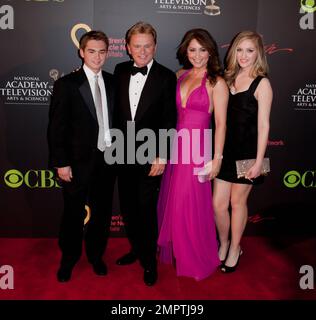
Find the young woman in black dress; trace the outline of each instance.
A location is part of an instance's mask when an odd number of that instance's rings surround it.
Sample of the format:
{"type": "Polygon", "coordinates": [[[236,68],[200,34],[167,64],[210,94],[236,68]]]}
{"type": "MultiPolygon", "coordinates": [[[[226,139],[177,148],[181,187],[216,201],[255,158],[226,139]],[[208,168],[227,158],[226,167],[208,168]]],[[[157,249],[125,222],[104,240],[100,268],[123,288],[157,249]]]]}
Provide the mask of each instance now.
{"type": "Polygon", "coordinates": [[[222,262],[221,270],[227,273],[235,271],[242,253],[240,243],[247,221],[248,214],[247,205],[247,200],[252,187],[263,182],[263,178],[260,174],[268,140],[269,128],[269,119],[272,100],[272,88],[267,77],[268,67],[261,37],[257,33],[250,31],[243,31],[234,38],[227,56],[227,68],[225,72],[225,79],[230,90],[227,114],[227,129],[221,170],[214,182],[213,202],[215,213],[215,218],[218,231],[220,244],[219,249],[219,257],[222,262]],[[256,159],[255,163],[246,174],[245,178],[237,179],[236,166],[236,161],[245,159],[256,159]],[[232,209],[231,217],[228,210],[230,204],[232,209]]]}

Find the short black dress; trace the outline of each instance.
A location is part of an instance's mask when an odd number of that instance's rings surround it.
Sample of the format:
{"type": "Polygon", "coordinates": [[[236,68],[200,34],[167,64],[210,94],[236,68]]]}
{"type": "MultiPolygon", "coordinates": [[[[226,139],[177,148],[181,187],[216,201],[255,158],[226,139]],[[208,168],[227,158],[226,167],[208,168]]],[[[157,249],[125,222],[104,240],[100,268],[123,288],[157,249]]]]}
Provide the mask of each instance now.
{"type": "Polygon", "coordinates": [[[259,83],[263,77],[258,75],[252,82],[248,90],[234,94],[230,93],[227,112],[227,123],[226,136],[223,154],[222,166],[217,178],[234,183],[258,185],[262,183],[265,177],[261,176],[253,179],[253,182],[244,178],[237,178],[236,165],[236,160],[255,159],[257,155],[258,122],[258,102],[255,97],[254,93],[259,83]]]}

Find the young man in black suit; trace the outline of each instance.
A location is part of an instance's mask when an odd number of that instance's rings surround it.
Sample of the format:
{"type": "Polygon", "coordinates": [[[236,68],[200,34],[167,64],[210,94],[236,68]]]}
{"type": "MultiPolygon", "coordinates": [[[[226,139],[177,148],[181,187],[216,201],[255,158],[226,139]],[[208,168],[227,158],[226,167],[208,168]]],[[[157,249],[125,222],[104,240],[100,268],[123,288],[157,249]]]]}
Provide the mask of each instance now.
{"type": "Polygon", "coordinates": [[[118,181],[121,210],[124,218],[127,233],[131,246],[131,251],[117,260],[117,265],[126,265],[139,260],[144,270],[144,283],[149,286],[154,285],[157,279],[157,264],[156,257],[158,232],[157,223],[157,214],[156,210],[161,176],[164,170],[166,158],[166,154],[159,154],[158,148],[159,144],[159,129],[170,129],[175,127],[176,119],[176,106],[175,102],[176,82],[176,77],[174,73],[154,60],[154,55],[156,51],[156,32],[150,24],[142,22],[138,22],[127,31],[126,38],[127,48],[132,60],[117,65],[114,72],[117,88],[117,97],[114,117],[115,127],[121,129],[125,138],[125,164],[120,166],[118,181]],[[145,164],[139,163],[136,154],[137,149],[141,144],[137,141],[130,142],[132,137],[128,135],[128,126],[134,126],[136,135],[143,129],[150,129],[155,133],[156,144],[149,147],[155,151],[155,156],[145,164]],[[128,158],[133,159],[129,146],[135,143],[134,163],[128,163],[128,158]]]}
{"type": "Polygon", "coordinates": [[[89,204],[91,211],[91,217],[85,234],[86,252],[89,261],[92,265],[94,273],[101,276],[107,274],[107,268],[102,258],[107,242],[110,224],[112,208],[112,198],[115,180],[115,169],[104,162],[104,153],[108,152],[111,142],[110,129],[112,125],[112,117],[114,101],[114,83],[112,75],[101,70],[106,59],[109,42],[107,37],[102,31],[90,31],[80,38],[80,55],[83,60],[83,66],[77,71],[69,74],[55,82],[49,113],[48,139],[50,155],[49,160],[52,167],[56,168],[59,179],[61,179],[63,188],[64,209],[59,237],[59,245],[62,252],[60,267],[57,273],[57,281],[64,282],[70,280],[73,268],[81,256],[85,210],[85,204],[89,204]]]}

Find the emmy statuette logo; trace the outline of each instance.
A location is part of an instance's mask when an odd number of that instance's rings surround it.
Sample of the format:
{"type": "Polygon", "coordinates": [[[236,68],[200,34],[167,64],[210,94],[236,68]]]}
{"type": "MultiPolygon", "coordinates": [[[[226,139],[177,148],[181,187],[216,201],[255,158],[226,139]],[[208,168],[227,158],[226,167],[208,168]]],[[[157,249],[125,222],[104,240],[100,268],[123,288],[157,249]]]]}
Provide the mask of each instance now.
{"type": "Polygon", "coordinates": [[[216,1],[214,0],[210,0],[206,3],[208,4],[205,6],[204,14],[212,16],[219,15],[220,15],[221,11],[220,13],[220,7],[216,5],[215,4],[216,1]]]}
{"type": "Polygon", "coordinates": [[[64,73],[60,74],[60,72],[56,69],[52,68],[54,69],[50,69],[49,72],[50,79],[51,78],[55,81],[57,81],[59,78],[64,76],[64,73]]]}

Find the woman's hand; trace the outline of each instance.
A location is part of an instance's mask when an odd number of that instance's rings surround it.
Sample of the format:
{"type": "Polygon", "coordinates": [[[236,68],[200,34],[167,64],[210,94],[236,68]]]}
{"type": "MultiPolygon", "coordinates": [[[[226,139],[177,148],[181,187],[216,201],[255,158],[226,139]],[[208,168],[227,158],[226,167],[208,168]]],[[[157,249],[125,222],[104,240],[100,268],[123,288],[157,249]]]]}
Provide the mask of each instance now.
{"type": "Polygon", "coordinates": [[[252,179],[256,178],[261,175],[262,167],[262,162],[256,161],[254,165],[248,170],[245,176],[245,178],[251,181],[252,181],[252,179]]]}
{"type": "Polygon", "coordinates": [[[221,159],[213,159],[213,160],[208,162],[204,167],[207,171],[208,172],[207,174],[208,180],[212,180],[213,179],[217,176],[220,170],[221,164],[221,159]]]}

